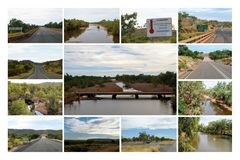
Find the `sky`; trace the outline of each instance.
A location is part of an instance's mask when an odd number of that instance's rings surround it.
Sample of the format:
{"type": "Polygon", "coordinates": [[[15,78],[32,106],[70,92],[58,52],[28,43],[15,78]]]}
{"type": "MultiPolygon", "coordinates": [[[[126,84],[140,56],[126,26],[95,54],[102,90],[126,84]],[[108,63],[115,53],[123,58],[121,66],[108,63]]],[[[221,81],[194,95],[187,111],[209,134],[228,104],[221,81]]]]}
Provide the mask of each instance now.
{"type": "Polygon", "coordinates": [[[45,130],[49,129],[54,130],[62,130],[62,118],[60,117],[54,117],[50,116],[46,117],[40,116],[20,116],[22,117],[16,116],[9,116],[8,119],[8,128],[11,129],[28,129],[41,130],[45,130]]]}
{"type": "Polygon", "coordinates": [[[89,22],[96,22],[100,21],[104,19],[108,20],[119,19],[119,9],[113,8],[79,8],[80,9],[74,8],[68,8],[64,10],[64,18],[67,19],[74,19],[72,18],[83,20],[89,22]]]}
{"type": "Polygon", "coordinates": [[[115,45],[111,46],[100,45],[98,46],[88,45],[82,46],[65,46],[65,63],[64,61],[65,69],[65,73],[73,75],[79,75],[110,76],[114,76],[118,74],[133,74],[137,75],[142,73],[145,74],[157,75],[162,72],[171,71],[176,72],[177,46],[173,45],[131,45],[119,46],[115,45]]]}
{"type": "Polygon", "coordinates": [[[227,117],[220,116],[222,117],[201,117],[200,120],[200,124],[208,125],[209,122],[223,119],[227,119],[232,120],[232,118],[230,117],[225,116],[227,117]]]}
{"type": "Polygon", "coordinates": [[[64,120],[64,131],[65,139],[88,139],[99,138],[118,139],[119,137],[119,118],[113,117],[65,117],[64,120]]]}
{"type": "Polygon", "coordinates": [[[213,51],[220,50],[227,50],[225,49],[229,50],[233,50],[232,49],[231,45],[187,45],[188,48],[193,51],[197,51],[205,53],[209,53],[213,51]]]}
{"type": "Polygon", "coordinates": [[[128,14],[133,14],[131,13],[137,12],[137,21],[138,25],[136,26],[144,26],[145,22],[146,24],[146,19],[155,18],[172,18],[172,23],[176,29],[178,25],[178,16],[177,9],[157,8],[146,9],[141,8],[143,9],[138,8],[140,9],[121,9],[121,15],[128,14]]]}
{"type": "MultiPolygon", "coordinates": [[[[204,81],[203,82],[205,85],[207,89],[213,88],[213,87],[217,85],[218,82],[223,82],[224,81],[204,81]]],[[[225,81],[224,82],[228,83],[230,83],[225,81]]]]}
{"type": "Polygon", "coordinates": [[[8,80],[12,82],[10,83],[21,83],[34,84],[49,83],[60,83],[63,81],[61,80],[53,80],[55,79],[44,80],[38,79],[40,80],[31,80],[24,79],[20,80],[8,80]]]}
{"type": "Polygon", "coordinates": [[[8,21],[9,21],[13,18],[15,18],[21,20],[25,23],[40,25],[42,25],[46,24],[50,22],[58,22],[58,23],[62,21],[62,9],[54,8],[50,9],[50,8],[14,8],[10,8],[8,14],[8,21]]]}
{"type": "Polygon", "coordinates": [[[183,11],[188,13],[193,16],[198,17],[200,19],[210,20],[227,21],[232,21],[232,9],[230,8],[187,8],[189,9],[183,8],[185,9],[179,9],[179,12],[183,12],[183,11]]]}
{"type": "Polygon", "coordinates": [[[122,136],[125,137],[129,138],[134,136],[138,136],[140,131],[141,132],[144,131],[149,134],[154,135],[161,137],[166,137],[176,139],[176,118],[174,117],[169,118],[161,117],[123,117],[122,120],[122,136]]]}
{"type": "Polygon", "coordinates": [[[8,50],[8,59],[15,60],[31,60],[31,61],[40,63],[52,60],[58,60],[62,59],[62,46],[58,45],[54,46],[53,45],[49,46],[43,45],[9,45],[8,50]]]}

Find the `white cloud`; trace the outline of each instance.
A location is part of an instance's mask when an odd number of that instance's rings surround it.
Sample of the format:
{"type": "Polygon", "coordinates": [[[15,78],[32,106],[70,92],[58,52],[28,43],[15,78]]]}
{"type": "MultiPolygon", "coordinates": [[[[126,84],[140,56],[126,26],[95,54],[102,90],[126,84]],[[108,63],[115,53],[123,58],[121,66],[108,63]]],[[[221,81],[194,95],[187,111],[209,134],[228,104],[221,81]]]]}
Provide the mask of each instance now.
{"type": "Polygon", "coordinates": [[[176,128],[176,118],[174,117],[169,118],[157,117],[123,117],[122,120],[122,129],[129,129],[133,128],[146,129],[169,129],[176,128]]]}
{"type": "Polygon", "coordinates": [[[41,79],[37,80],[27,80],[23,79],[21,80],[8,80],[12,83],[21,83],[34,84],[49,83],[60,83],[63,81],[61,80],[56,80],[52,79],[42,80],[41,79]]]}
{"type": "Polygon", "coordinates": [[[130,14],[134,12],[137,12],[137,21],[139,26],[143,26],[146,22],[146,19],[153,18],[172,18],[172,23],[175,27],[176,29],[178,26],[178,13],[177,9],[169,8],[154,8],[148,9],[144,8],[141,8],[137,9],[121,9],[121,15],[128,14],[130,14]]]}
{"type": "Polygon", "coordinates": [[[8,20],[9,18],[9,22],[12,18],[16,18],[21,20],[25,23],[33,24],[42,25],[46,24],[50,22],[61,22],[62,20],[62,9],[54,8],[53,9],[47,8],[11,8],[13,9],[9,9],[8,16],[9,14],[8,20]]]}
{"type": "Polygon", "coordinates": [[[118,136],[119,134],[119,118],[103,117],[100,118],[92,119],[84,121],[77,118],[66,118],[65,121],[65,125],[70,128],[71,131],[76,133],[95,134],[102,134],[114,136],[118,136]]]}
{"type": "Polygon", "coordinates": [[[75,74],[82,75],[97,75],[101,74],[106,73],[111,75],[111,72],[116,74],[129,73],[138,74],[142,73],[151,74],[158,74],[161,72],[171,71],[176,72],[176,64],[177,50],[177,46],[173,45],[136,45],[114,46],[88,46],[65,46],[65,73],[75,74]],[[88,69],[91,68],[91,70],[88,69]]]}
{"type": "Polygon", "coordinates": [[[10,116],[8,119],[8,128],[11,129],[30,129],[41,130],[48,129],[61,130],[62,128],[62,119],[61,117],[53,116],[45,117],[47,116],[20,116],[22,117],[16,116],[10,116]]]}

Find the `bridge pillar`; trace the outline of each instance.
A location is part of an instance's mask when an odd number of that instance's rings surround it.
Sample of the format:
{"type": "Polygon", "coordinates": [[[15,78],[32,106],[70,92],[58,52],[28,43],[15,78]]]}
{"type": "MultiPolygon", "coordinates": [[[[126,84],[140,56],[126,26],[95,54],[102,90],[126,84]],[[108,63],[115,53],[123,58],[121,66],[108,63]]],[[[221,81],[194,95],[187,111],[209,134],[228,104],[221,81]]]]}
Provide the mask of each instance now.
{"type": "Polygon", "coordinates": [[[139,95],[137,94],[135,94],[135,99],[139,99],[139,95]]]}
{"type": "Polygon", "coordinates": [[[112,99],[116,99],[117,95],[115,94],[113,94],[112,97],[112,99]]]}
{"type": "Polygon", "coordinates": [[[161,94],[157,94],[158,99],[159,99],[163,98],[161,94]]]}

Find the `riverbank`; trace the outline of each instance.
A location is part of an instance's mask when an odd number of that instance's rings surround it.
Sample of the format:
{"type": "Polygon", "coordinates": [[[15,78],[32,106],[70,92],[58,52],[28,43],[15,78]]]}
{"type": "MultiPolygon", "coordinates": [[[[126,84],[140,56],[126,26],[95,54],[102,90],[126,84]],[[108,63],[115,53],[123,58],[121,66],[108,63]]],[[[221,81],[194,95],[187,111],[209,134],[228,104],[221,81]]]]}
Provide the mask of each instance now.
{"type": "Polygon", "coordinates": [[[225,109],[230,112],[232,112],[232,106],[225,104],[223,101],[219,100],[216,99],[206,95],[203,95],[204,98],[211,101],[213,103],[218,105],[224,109],[225,109]]]}

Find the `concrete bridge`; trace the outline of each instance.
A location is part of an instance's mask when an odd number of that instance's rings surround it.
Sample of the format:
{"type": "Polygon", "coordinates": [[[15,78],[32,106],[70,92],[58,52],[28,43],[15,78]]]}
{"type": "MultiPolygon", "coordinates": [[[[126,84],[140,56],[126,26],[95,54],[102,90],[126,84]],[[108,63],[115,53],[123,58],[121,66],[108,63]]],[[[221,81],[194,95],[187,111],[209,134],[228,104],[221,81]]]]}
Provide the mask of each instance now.
{"type": "Polygon", "coordinates": [[[87,96],[89,98],[94,98],[98,95],[111,95],[113,100],[114,99],[118,98],[117,97],[117,95],[134,95],[136,100],[137,99],[139,98],[139,95],[156,95],[159,99],[162,98],[166,97],[168,95],[175,95],[175,92],[76,92],[76,94],[79,98],[83,96],[87,96]]]}

